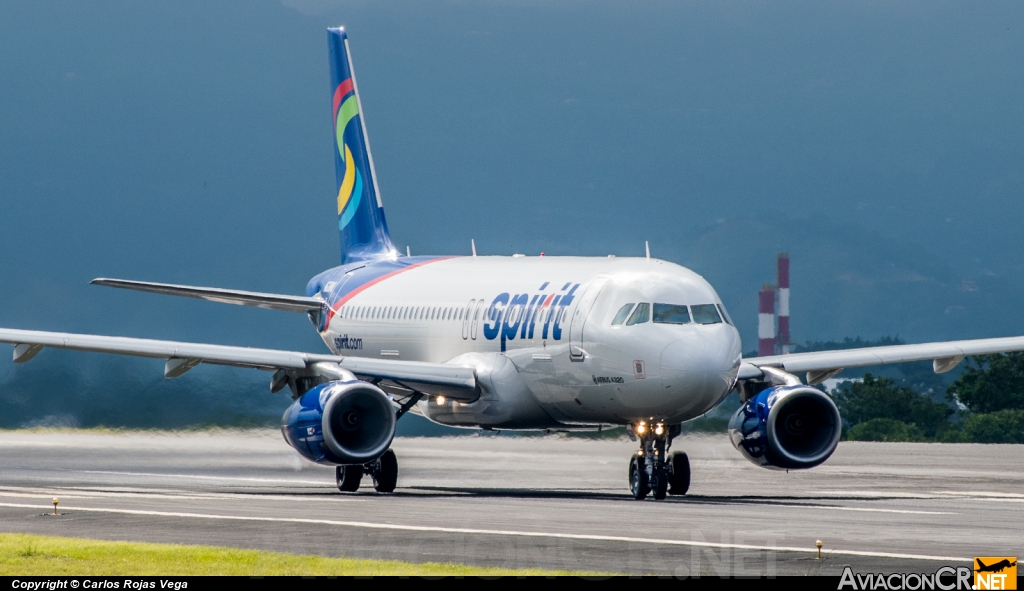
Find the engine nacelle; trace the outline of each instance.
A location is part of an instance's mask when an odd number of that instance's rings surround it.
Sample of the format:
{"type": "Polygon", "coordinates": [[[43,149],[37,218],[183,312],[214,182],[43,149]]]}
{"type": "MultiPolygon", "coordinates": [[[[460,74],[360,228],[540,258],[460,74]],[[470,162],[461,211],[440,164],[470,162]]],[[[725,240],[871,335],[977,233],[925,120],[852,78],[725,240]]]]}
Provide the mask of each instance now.
{"type": "Polygon", "coordinates": [[[837,408],[831,398],[819,390],[805,386],[780,386],[766,389],[747,401],[729,421],[729,435],[734,447],[753,463],[761,467],[777,469],[804,469],[814,467],[824,462],[835,450],[841,435],[841,419],[837,408]]]}
{"type": "Polygon", "coordinates": [[[391,445],[396,429],[396,412],[388,396],[374,385],[357,380],[328,382],[314,387],[297,399],[285,412],[282,418],[282,432],[286,441],[302,455],[313,462],[328,465],[366,464],[380,457],[391,445]]]}

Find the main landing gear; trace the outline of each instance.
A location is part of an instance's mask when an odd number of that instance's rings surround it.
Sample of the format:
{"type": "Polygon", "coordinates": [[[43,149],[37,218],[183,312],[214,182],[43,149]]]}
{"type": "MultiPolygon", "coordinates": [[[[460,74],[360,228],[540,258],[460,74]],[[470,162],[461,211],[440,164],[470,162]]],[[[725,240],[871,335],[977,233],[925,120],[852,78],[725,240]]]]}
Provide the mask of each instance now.
{"type": "Polygon", "coordinates": [[[393,450],[388,449],[379,459],[364,465],[348,465],[336,467],[336,480],[338,488],[341,492],[355,492],[359,489],[363,475],[368,473],[372,478],[375,491],[383,493],[390,493],[394,491],[397,483],[398,469],[397,459],[393,450]]]}
{"type": "MultiPolygon", "coordinates": [[[[356,492],[359,488],[364,474],[369,474],[372,479],[375,491],[382,493],[392,493],[397,486],[398,468],[397,458],[393,450],[389,449],[377,459],[367,464],[344,465],[336,467],[336,483],[340,492],[356,492]]],[[[404,401],[396,410],[396,421],[399,419],[424,397],[423,393],[415,392],[404,401]]]]}
{"type": "Polygon", "coordinates": [[[628,433],[634,441],[639,440],[640,448],[631,459],[629,467],[629,479],[630,489],[635,499],[642,500],[652,493],[656,500],[663,500],[667,494],[676,495],[683,495],[687,492],[690,482],[690,472],[688,456],[681,451],[668,453],[672,441],[681,431],[680,425],[665,425],[659,422],[641,421],[629,426],[628,433]]]}

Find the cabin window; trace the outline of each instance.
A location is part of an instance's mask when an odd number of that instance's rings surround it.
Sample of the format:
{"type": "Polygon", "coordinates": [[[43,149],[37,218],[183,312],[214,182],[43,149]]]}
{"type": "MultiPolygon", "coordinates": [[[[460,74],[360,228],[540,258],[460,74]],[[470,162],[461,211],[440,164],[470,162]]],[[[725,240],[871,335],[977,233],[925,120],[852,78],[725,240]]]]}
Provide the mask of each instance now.
{"type": "Polygon", "coordinates": [[[651,308],[649,303],[639,303],[625,324],[628,326],[648,322],[650,319],[650,314],[651,308]]]}
{"type": "Polygon", "coordinates": [[[661,304],[655,303],[653,307],[653,323],[680,324],[686,324],[690,323],[690,315],[685,305],[661,304]]]}
{"type": "Polygon", "coordinates": [[[628,317],[630,312],[635,304],[633,303],[628,303],[621,307],[612,320],[611,325],[620,325],[625,322],[628,317]]]}
{"type": "Polygon", "coordinates": [[[710,324],[721,323],[722,319],[715,304],[707,304],[705,305],[696,305],[691,307],[694,321],[700,324],[710,324]]]}

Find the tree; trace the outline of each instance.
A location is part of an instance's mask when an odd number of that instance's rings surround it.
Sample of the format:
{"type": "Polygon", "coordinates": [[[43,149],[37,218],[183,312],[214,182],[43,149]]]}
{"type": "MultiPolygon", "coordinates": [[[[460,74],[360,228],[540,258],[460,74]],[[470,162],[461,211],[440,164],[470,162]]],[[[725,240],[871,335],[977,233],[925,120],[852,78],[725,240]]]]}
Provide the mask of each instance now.
{"type": "Polygon", "coordinates": [[[978,443],[1024,443],[1024,410],[1014,409],[1004,409],[993,413],[975,414],[967,418],[964,424],[964,430],[969,440],[978,443]]]}
{"type": "Polygon", "coordinates": [[[902,442],[924,440],[924,435],[917,425],[886,418],[875,418],[857,425],[847,431],[847,437],[852,440],[861,441],[902,442]]]}
{"type": "Polygon", "coordinates": [[[946,391],[962,404],[975,413],[990,413],[1006,409],[1024,409],[1024,352],[975,356],[969,359],[964,372],[946,391]]]}
{"type": "Polygon", "coordinates": [[[848,382],[832,393],[844,421],[853,426],[875,419],[890,419],[904,423],[917,425],[926,437],[933,437],[948,425],[948,417],[954,413],[953,409],[944,404],[934,402],[926,396],[907,387],[897,387],[892,379],[883,377],[876,377],[868,372],[861,382],[848,382]]]}

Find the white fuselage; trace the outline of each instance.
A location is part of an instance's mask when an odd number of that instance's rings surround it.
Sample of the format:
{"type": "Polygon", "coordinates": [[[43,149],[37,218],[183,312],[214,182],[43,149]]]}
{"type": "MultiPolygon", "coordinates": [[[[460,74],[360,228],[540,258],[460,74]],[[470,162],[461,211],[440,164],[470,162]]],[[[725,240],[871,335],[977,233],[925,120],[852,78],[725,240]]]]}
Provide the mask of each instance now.
{"type": "Polygon", "coordinates": [[[503,428],[548,428],[563,425],[623,424],[652,418],[677,423],[694,418],[717,406],[734,386],[741,358],[741,341],[713,288],[699,275],[679,265],[656,259],[606,257],[516,257],[462,257],[427,260],[342,293],[346,277],[361,267],[349,266],[329,271],[319,293],[330,303],[334,313],[320,334],[333,352],[341,355],[474,365],[482,382],[482,399],[472,403],[421,401],[416,410],[434,421],[451,425],[503,428]],[[625,305],[642,303],[717,307],[726,321],[707,323],[665,323],[650,320],[612,325],[614,317],[625,305]]]}

